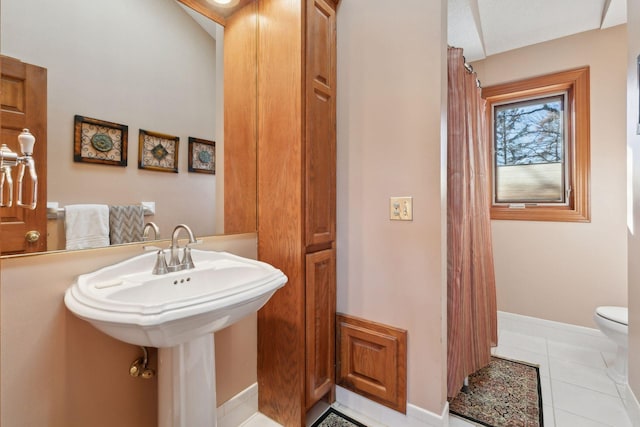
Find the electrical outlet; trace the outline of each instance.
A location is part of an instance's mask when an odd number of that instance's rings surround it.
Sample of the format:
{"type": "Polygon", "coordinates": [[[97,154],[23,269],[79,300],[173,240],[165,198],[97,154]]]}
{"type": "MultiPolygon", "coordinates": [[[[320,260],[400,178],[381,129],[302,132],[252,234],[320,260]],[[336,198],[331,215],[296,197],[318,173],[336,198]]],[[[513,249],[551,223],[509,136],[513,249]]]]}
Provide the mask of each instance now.
{"type": "Polygon", "coordinates": [[[412,221],[413,217],[412,210],[412,197],[390,197],[390,220],[412,221]]]}

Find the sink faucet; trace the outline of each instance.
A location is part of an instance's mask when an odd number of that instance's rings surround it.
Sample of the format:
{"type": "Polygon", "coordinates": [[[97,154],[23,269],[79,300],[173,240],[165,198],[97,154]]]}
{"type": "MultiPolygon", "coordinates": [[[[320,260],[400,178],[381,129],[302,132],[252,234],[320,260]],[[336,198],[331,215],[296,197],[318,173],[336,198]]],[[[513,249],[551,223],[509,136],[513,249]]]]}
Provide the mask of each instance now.
{"type": "Polygon", "coordinates": [[[186,224],[179,224],[173,229],[170,251],[171,249],[171,256],[167,268],[169,272],[182,270],[185,269],[191,269],[195,267],[191,256],[191,250],[189,245],[198,243],[191,229],[186,224]],[[181,230],[184,230],[187,234],[189,241],[184,248],[182,259],[179,256],[179,245],[178,238],[181,230]]]}
{"type": "Polygon", "coordinates": [[[153,240],[157,240],[158,239],[160,234],[159,227],[153,222],[148,222],[144,224],[143,233],[143,241],[147,241],[151,239],[149,239],[150,230],[153,230],[154,234],[154,236],[153,240]]]}

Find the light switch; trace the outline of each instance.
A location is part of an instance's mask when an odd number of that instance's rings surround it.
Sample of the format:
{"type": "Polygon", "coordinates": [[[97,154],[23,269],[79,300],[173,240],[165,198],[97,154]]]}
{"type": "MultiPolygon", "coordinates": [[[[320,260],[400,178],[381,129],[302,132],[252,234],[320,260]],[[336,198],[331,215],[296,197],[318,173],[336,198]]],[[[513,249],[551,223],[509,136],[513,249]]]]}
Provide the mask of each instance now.
{"type": "Polygon", "coordinates": [[[413,217],[412,210],[412,197],[390,197],[390,220],[412,221],[413,217]]]}

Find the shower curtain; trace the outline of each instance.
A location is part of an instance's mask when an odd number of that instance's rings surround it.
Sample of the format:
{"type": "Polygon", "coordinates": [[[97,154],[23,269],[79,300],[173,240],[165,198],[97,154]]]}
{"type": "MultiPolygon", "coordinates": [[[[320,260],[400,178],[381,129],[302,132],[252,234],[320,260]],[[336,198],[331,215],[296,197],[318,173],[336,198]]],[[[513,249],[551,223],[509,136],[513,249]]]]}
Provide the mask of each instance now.
{"type": "Polygon", "coordinates": [[[451,398],[455,397],[461,388],[465,377],[490,363],[490,347],[497,345],[497,313],[490,217],[488,169],[490,165],[490,153],[485,112],[485,102],[481,97],[475,76],[466,70],[461,49],[448,48],[448,203],[447,216],[448,254],[447,277],[448,283],[447,304],[448,346],[447,350],[448,378],[447,395],[451,398]]]}

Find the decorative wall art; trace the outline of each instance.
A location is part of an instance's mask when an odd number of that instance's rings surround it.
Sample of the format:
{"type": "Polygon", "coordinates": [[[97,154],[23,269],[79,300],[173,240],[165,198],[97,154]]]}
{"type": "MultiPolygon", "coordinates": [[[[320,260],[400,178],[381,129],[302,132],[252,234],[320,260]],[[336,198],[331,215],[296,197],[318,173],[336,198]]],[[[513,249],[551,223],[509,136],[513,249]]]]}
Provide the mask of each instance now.
{"type": "Polygon", "coordinates": [[[189,137],[189,152],[188,171],[193,172],[211,174],[215,174],[215,142],[191,137],[189,137]]]}
{"type": "Polygon", "coordinates": [[[178,157],[179,137],[175,136],[152,132],[140,129],[139,134],[139,161],[138,165],[139,169],[147,169],[166,172],[173,172],[178,173],[178,157]]]}
{"type": "Polygon", "coordinates": [[[128,126],[78,115],[74,115],[74,161],[92,163],[120,166],[127,166],[128,126]]]}

